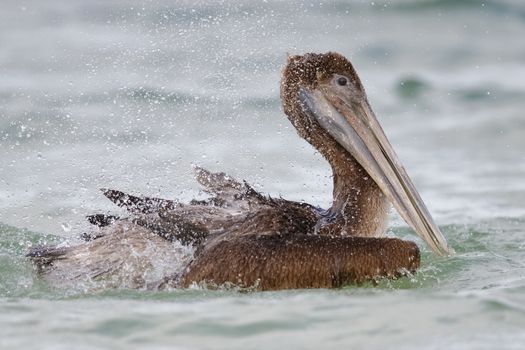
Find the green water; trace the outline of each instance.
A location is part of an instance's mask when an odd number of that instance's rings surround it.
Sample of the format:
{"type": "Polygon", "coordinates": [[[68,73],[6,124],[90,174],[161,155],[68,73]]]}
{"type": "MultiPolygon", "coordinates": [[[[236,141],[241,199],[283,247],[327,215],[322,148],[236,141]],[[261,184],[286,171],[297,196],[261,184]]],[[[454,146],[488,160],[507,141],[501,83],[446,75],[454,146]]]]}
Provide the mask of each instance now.
{"type": "Polygon", "coordinates": [[[354,348],[377,349],[523,349],[525,345],[525,118],[522,107],[525,100],[525,6],[519,1],[334,1],[267,1],[195,2],[45,1],[3,2],[0,14],[0,231],[0,349],[223,349],[354,348]],[[372,105],[392,143],[456,254],[447,258],[435,258],[393,211],[389,235],[416,241],[423,251],[421,271],[407,278],[333,290],[306,290],[254,293],[195,289],[160,292],[117,290],[56,289],[39,280],[24,255],[31,246],[48,242],[75,242],[86,227],[85,215],[109,211],[122,215],[97,190],[102,187],[185,200],[202,195],[191,176],[191,163],[245,179],[262,192],[329,207],[332,181],[327,164],[295,132],[282,113],[278,93],[280,71],[288,54],[336,50],[351,58],[362,79],[372,105]]]}

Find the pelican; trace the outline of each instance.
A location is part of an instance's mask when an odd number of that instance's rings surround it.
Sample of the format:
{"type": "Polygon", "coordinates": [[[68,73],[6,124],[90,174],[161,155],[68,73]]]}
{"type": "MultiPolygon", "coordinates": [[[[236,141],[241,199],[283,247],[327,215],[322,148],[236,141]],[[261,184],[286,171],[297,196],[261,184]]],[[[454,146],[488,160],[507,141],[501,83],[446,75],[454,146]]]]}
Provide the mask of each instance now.
{"type": "Polygon", "coordinates": [[[185,288],[195,285],[218,286],[230,285],[261,290],[312,288],[332,288],[382,278],[396,278],[416,271],[420,265],[420,250],[414,242],[385,237],[390,204],[437,255],[450,254],[446,240],[438,228],[388,140],[368,102],[363,86],[350,61],[338,53],[330,52],[325,54],[309,53],[290,57],[283,71],[280,89],[284,112],[301,137],[315,147],[331,166],[333,174],[333,204],[327,211],[305,203],[272,198],[256,191],[245,182],[241,182],[223,173],[213,173],[199,167],[195,167],[196,179],[210,196],[206,199],[183,203],[173,200],[135,196],[118,191],[105,189],[103,193],[116,204],[127,209],[130,215],[124,218],[99,214],[87,217],[95,229],[83,235],[85,242],[71,246],[42,246],[32,249],[28,254],[36,265],[41,276],[57,286],[84,280],[102,280],[117,276],[109,287],[152,288],[174,287],[185,288]],[[183,254],[181,244],[193,248],[190,254],[183,254]]]}

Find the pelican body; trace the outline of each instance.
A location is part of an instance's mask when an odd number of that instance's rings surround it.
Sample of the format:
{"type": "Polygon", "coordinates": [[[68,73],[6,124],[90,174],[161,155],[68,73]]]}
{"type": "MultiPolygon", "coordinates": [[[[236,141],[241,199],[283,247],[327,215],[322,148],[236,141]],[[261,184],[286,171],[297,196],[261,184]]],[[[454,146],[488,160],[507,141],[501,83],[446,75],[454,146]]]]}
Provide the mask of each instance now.
{"type": "Polygon", "coordinates": [[[325,54],[308,54],[290,57],[282,75],[281,96],[285,114],[300,135],[321,153],[331,166],[333,174],[333,204],[328,210],[322,210],[306,203],[271,198],[257,192],[245,182],[240,182],[222,173],[213,173],[195,166],[196,179],[210,196],[207,200],[183,203],[173,200],[132,196],[116,190],[102,190],[106,197],[130,212],[129,217],[121,218],[100,214],[87,217],[94,226],[93,231],[83,235],[85,242],[74,246],[44,246],[33,249],[29,254],[43,277],[56,285],[75,284],[82,280],[105,279],[117,276],[107,287],[160,288],[168,286],[185,288],[195,284],[210,286],[232,285],[263,290],[306,288],[330,288],[382,278],[394,278],[416,271],[420,264],[420,251],[415,243],[394,238],[384,238],[391,203],[414,231],[439,255],[450,253],[446,241],[436,225],[385,135],[368,102],[363,86],[351,63],[340,54],[330,52],[325,54]],[[182,245],[193,247],[190,253],[185,252],[182,245]]]}

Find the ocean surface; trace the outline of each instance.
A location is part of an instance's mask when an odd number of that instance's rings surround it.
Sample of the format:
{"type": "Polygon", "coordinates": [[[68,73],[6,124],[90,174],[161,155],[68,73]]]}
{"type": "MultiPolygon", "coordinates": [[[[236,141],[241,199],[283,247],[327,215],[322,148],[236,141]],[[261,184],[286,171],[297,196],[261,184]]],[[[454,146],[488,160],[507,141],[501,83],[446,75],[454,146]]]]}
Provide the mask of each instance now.
{"type": "Polygon", "coordinates": [[[5,0],[0,7],[0,349],[294,349],[525,349],[525,55],[525,4],[519,0],[280,1],[211,1],[5,0]],[[58,290],[40,281],[24,255],[31,246],[48,242],[74,242],[87,225],[84,216],[97,212],[122,213],[101,195],[99,188],[115,188],[133,193],[186,200],[202,195],[192,176],[191,163],[246,180],[262,192],[326,207],[330,205],[332,181],[329,166],[311,146],[299,138],[283,114],[278,93],[280,74],[288,55],[333,50],[351,58],[362,79],[372,105],[395,149],[456,254],[447,258],[435,258],[393,210],[388,235],[417,241],[423,251],[421,270],[413,276],[395,281],[382,281],[377,285],[351,286],[336,290],[303,290],[249,293],[195,289],[164,292],[120,290],[100,291],[58,290]]]}

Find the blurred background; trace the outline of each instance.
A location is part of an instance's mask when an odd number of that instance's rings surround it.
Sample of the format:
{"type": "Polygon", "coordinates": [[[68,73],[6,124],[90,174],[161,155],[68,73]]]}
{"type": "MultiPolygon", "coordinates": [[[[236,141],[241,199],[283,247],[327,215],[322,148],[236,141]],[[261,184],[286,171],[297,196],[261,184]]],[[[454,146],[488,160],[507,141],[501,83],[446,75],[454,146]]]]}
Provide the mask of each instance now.
{"type": "MultiPolygon", "coordinates": [[[[519,348],[525,341],[523,307],[525,287],[525,203],[525,44],[525,4],[519,0],[289,1],[211,1],[5,0],[0,6],[0,228],[4,279],[0,295],[60,298],[35,283],[22,257],[29,243],[49,234],[72,240],[86,227],[84,216],[95,212],[118,211],[97,189],[105,186],[133,193],[185,200],[202,195],[192,178],[191,163],[247,180],[262,192],[329,207],[332,182],[329,166],[311,146],[298,137],[282,111],[279,96],[280,73],[289,54],[336,51],[351,59],[365,85],[370,102],[392,143],[435,218],[459,254],[453,258],[436,261],[422,244],[424,269],[412,280],[376,289],[352,289],[336,294],[266,294],[262,297],[232,295],[218,301],[201,295],[183,296],[180,304],[170,302],[162,307],[187,316],[169,322],[194,322],[193,334],[209,336],[201,343],[190,337],[181,344],[216,349],[227,339],[232,347],[262,346],[266,334],[282,328],[283,344],[295,345],[294,331],[308,329],[310,346],[345,345],[348,327],[361,319],[352,336],[355,343],[372,348],[386,339],[392,347],[405,347],[413,335],[418,348],[473,348],[519,348]],[[227,317],[245,318],[244,302],[250,305],[257,328],[246,330],[227,317]],[[328,330],[320,320],[306,317],[313,310],[335,322],[328,330]],[[383,327],[377,327],[374,310],[384,314],[383,327]],[[461,334],[449,342],[452,322],[461,334]],[[217,324],[200,314],[213,309],[217,324]],[[198,312],[187,315],[188,297],[198,312]],[[401,326],[387,334],[381,333],[393,323],[401,326]],[[283,304],[291,307],[291,314],[281,312],[283,304]],[[398,317],[409,309],[414,318],[398,317]],[[367,332],[383,335],[372,341],[367,332]],[[231,338],[222,338],[221,328],[231,338]]],[[[68,339],[79,340],[88,324],[95,324],[92,339],[113,347],[112,338],[137,341],[128,331],[135,321],[152,336],[141,334],[149,345],[171,343],[173,333],[155,327],[169,321],[148,301],[132,305],[152,319],[150,326],[138,322],[143,318],[131,313],[126,294],[119,294],[102,306],[84,300],[55,307],[43,300],[30,303],[33,314],[13,312],[9,315],[29,324],[40,316],[65,320],[79,310],[91,309],[74,324],[68,339]],[[106,306],[123,312],[123,321],[107,324],[106,306]],[[107,327],[110,340],[103,338],[107,327]]],[[[17,328],[8,328],[4,345],[31,346],[17,328]]],[[[417,240],[394,212],[390,234],[417,240]]],[[[36,329],[42,337],[55,329],[48,324],[36,329]]]]}
{"type": "Polygon", "coordinates": [[[443,223],[524,214],[525,122],[522,109],[525,92],[525,48],[522,44],[525,27],[525,6],[519,1],[334,1],[144,1],[52,1],[5,1],[0,16],[0,222],[55,234],[80,223],[87,212],[114,209],[98,192],[99,186],[187,200],[198,190],[191,176],[190,164],[195,163],[216,171],[220,170],[253,183],[263,192],[330,206],[331,180],[328,166],[295,132],[282,112],[279,96],[280,73],[288,54],[337,51],[351,58],[364,82],[369,98],[387,133],[438,221],[443,223]]]}

